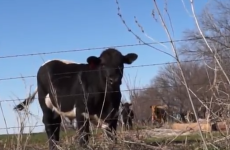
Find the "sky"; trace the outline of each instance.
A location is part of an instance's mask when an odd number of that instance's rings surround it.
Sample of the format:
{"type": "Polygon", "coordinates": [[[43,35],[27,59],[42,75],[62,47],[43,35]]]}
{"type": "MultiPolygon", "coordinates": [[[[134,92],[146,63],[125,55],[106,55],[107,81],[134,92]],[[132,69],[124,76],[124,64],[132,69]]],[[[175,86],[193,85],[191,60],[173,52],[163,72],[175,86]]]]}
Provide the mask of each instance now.
{"type": "MultiPolygon", "coordinates": [[[[4,0],[0,0],[0,66],[1,70],[0,77],[0,100],[1,104],[0,121],[0,134],[14,133],[18,133],[20,120],[18,114],[12,109],[15,105],[28,96],[31,85],[33,91],[36,87],[36,75],[39,68],[44,62],[53,59],[62,59],[71,60],[80,63],[86,63],[86,58],[93,55],[99,56],[102,51],[108,47],[115,47],[124,54],[130,53],[134,53],[138,54],[138,59],[131,65],[126,65],[126,67],[135,66],[137,67],[125,68],[125,75],[122,86],[122,90],[127,90],[126,84],[128,81],[132,88],[142,88],[147,86],[152,78],[157,74],[160,64],[175,61],[172,57],[156,50],[156,48],[168,53],[173,54],[170,44],[153,44],[154,48],[144,45],[139,45],[139,40],[130,32],[129,32],[119,16],[116,1],[112,0],[91,1],[87,0],[82,1],[72,0],[67,1],[61,0],[57,1],[51,0],[41,0],[37,1],[25,0],[16,1],[4,0]],[[28,78],[10,79],[8,78],[21,77],[32,76],[28,78]],[[59,51],[68,51],[70,52],[51,53],[59,51]],[[30,54],[26,56],[19,56],[23,54],[30,54]],[[39,53],[39,55],[31,55],[39,53]]],[[[122,1],[118,0],[121,14],[127,26],[137,35],[146,42],[160,42],[169,40],[165,31],[158,18],[156,22],[152,15],[152,10],[156,14],[156,10],[154,7],[153,1],[149,0],[122,1]],[[146,33],[142,33],[135,21],[134,17],[136,17],[139,23],[143,28],[146,33]]],[[[167,6],[173,28],[173,32],[169,30],[175,40],[183,38],[183,30],[195,28],[194,18],[190,16],[192,15],[189,0],[179,0],[175,1],[167,1],[167,6]]],[[[26,122],[25,132],[40,132],[44,130],[42,119],[42,113],[37,100],[31,104],[29,109],[31,113],[26,122]]],[[[196,14],[199,14],[204,7],[210,1],[206,0],[195,0],[194,5],[196,14]]],[[[165,1],[157,0],[159,8],[168,25],[169,21],[167,15],[163,11],[165,5],[165,1]]],[[[128,101],[129,99],[127,91],[123,95],[128,101]]]]}

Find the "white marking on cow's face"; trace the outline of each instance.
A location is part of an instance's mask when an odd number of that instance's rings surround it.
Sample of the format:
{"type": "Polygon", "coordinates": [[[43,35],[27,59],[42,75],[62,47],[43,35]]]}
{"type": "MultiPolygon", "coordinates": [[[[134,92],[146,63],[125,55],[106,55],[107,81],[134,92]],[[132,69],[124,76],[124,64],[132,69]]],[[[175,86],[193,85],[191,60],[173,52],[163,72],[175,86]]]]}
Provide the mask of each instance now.
{"type": "Polygon", "coordinates": [[[98,118],[99,117],[95,114],[96,115],[89,115],[89,114],[84,112],[84,113],[81,114],[87,119],[90,119],[91,122],[99,128],[105,129],[109,127],[107,123],[105,123],[102,119],[98,118]]]}
{"type": "Polygon", "coordinates": [[[54,60],[49,60],[45,62],[42,66],[43,66],[49,62],[54,61],[58,61],[62,62],[66,64],[78,64],[78,63],[73,61],[61,59],[60,60],[58,59],[52,59],[54,60]]]}
{"type": "Polygon", "coordinates": [[[48,94],[45,99],[45,103],[48,108],[52,109],[52,111],[54,111],[58,114],[62,116],[64,116],[71,119],[74,118],[76,118],[76,107],[75,107],[70,111],[64,112],[60,111],[60,109],[55,107],[52,103],[50,98],[49,95],[50,94],[48,94]]]}

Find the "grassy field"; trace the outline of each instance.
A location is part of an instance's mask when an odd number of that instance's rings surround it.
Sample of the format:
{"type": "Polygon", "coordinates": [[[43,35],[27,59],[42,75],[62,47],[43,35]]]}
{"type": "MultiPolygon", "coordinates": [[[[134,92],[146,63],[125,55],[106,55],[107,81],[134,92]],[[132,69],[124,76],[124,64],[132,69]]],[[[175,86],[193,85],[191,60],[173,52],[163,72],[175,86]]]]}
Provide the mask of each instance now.
{"type": "MultiPolygon", "coordinates": [[[[107,140],[103,135],[103,133],[100,129],[97,134],[93,133],[90,139],[90,144],[89,144],[92,149],[115,149],[113,148],[120,149],[130,149],[134,150],[136,149],[141,150],[141,149],[145,150],[150,149],[161,149],[162,147],[166,147],[169,149],[176,149],[180,150],[195,149],[197,150],[202,149],[202,140],[198,133],[194,133],[190,135],[169,136],[167,137],[154,136],[154,135],[146,137],[145,135],[141,135],[141,130],[137,132],[136,130],[131,131],[122,133],[118,133],[119,139],[117,144],[113,144],[112,142],[107,140]],[[136,134],[140,134],[139,136],[143,138],[138,138],[136,134]]],[[[0,135],[0,149],[13,150],[43,150],[48,148],[47,138],[45,133],[32,133],[34,134],[11,135],[0,135]]],[[[76,133],[75,131],[69,131],[67,132],[61,132],[61,139],[60,144],[63,150],[68,150],[76,149],[80,149],[74,140],[76,133]]],[[[212,132],[214,133],[204,134],[205,140],[210,150],[218,148],[226,149],[226,142],[223,147],[223,142],[218,142],[214,145],[210,144],[219,139],[226,137],[218,132],[212,132]]]]}

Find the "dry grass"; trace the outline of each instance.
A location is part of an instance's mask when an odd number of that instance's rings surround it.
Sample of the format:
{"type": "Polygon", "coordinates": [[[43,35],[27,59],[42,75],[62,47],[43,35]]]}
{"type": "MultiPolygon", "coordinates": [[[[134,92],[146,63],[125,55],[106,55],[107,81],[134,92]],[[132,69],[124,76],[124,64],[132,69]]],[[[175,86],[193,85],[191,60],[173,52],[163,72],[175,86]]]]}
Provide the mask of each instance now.
{"type": "MultiPolygon", "coordinates": [[[[91,132],[91,136],[88,150],[89,149],[96,149],[100,150],[105,149],[127,150],[130,149],[134,150],[136,149],[140,150],[155,149],[163,149],[167,150],[174,149],[197,149],[202,148],[202,140],[198,132],[182,132],[177,130],[165,129],[154,129],[150,127],[136,127],[132,130],[128,131],[123,131],[120,129],[118,129],[118,142],[119,143],[115,144],[107,139],[104,135],[102,130],[97,130],[97,134],[95,129],[91,132]]],[[[48,141],[47,137],[45,133],[30,133],[32,134],[6,135],[0,135],[0,149],[9,150],[42,150],[48,148],[48,141]]],[[[63,150],[81,149],[78,144],[75,140],[76,132],[73,130],[69,130],[65,132],[61,132],[61,136],[60,145],[63,150]]],[[[224,137],[225,136],[218,132],[213,132],[211,133],[203,133],[203,137],[204,137],[207,143],[210,143],[224,137]]],[[[217,144],[215,145],[220,147],[222,144],[217,144]]],[[[211,145],[209,145],[210,149],[214,147],[211,145]]]]}

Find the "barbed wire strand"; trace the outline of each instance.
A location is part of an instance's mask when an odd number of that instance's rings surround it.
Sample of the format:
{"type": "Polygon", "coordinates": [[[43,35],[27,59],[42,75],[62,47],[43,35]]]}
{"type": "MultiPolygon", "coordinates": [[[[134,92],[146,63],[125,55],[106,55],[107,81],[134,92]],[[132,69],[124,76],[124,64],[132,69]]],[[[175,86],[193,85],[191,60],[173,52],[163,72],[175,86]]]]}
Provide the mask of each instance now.
{"type": "MultiPolygon", "coordinates": [[[[113,48],[130,47],[136,46],[151,45],[162,44],[174,42],[184,42],[188,41],[199,40],[204,39],[201,37],[195,37],[197,38],[180,39],[172,41],[165,41],[155,42],[145,43],[131,44],[119,45],[109,46],[95,47],[91,48],[87,48],[71,50],[54,51],[48,52],[32,53],[22,54],[10,55],[4,56],[0,56],[0,59],[12,58],[21,57],[33,56],[40,55],[46,55],[60,53],[76,52],[85,51],[89,51],[94,50],[105,49],[113,47],[113,48]]],[[[215,36],[211,37],[205,37],[208,39],[214,38],[227,37],[225,36],[215,36]]]]}
{"type": "MultiPolygon", "coordinates": [[[[40,124],[36,125],[30,125],[21,127],[17,126],[8,127],[2,128],[0,128],[0,130],[14,129],[21,128],[30,128],[34,127],[32,128],[40,127],[44,127],[44,124],[40,124]]],[[[53,125],[62,124],[60,123],[55,123],[51,124],[46,124],[49,125],[53,125]]],[[[114,119],[106,119],[106,120],[110,121],[114,119]]],[[[84,121],[77,121],[80,122],[86,122],[84,121]]],[[[40,118],[39,117],[39,119],[40,119],[40,118]]]]}
{"type": "MultiPolygon", "coordinates": [[[[184,87],[184,85],[179,85],[175,86],[159,86],[155,87],[139,88],[128,89],[117,91],[108,91],[105,93],[111,93],[122,92],[137,91],[152,89],[160,88],[164,89],[165,88],[173,88],[184,87]]],[[[24,100],[27,98],[18,98],[16,99],[9,99],[1,100],[0,103],[3,102],[8,102],[12,101],[10,102],[15,101],[13,102],[18,101],[24,100]]],[[[84,93],[79,93],[81,94],[74,94],[68,95],[56,96],[56,97],[60,98],[58,97],[62,97],[75,96],[84,95],[84,93]]],[[[211,85],[207,83],[207,84],[202,83],[198,83],[196,84],[188,84],[188,86],[198,86],[203,85],[203,86],[207,85],[211,85]]],[[[93,92],[91,93],[87,93],[90,94],[100,94],[105,92],[93,92]]],[[[46,98],[48,97],[44,97],[42,98],[46,98]]],[[[37,99],[39,98],[35,98],[33,99],[37,99]]]]}
{"type": "MultiPolygon", "coordinates": [[[[155,66],[166,65],[178,63],[175,60],[175,62],[159,63],[148,64],[138,65],[126,66],[123,68],[131,68],[146,67],[155,66]]],[[[4,78],[0,78],[0,81],[7,80],[23,79],[28,78],[33,78],[37,76],[35,75],[30,75],[26,76],[22,76],[12,77],[4,78]]],[[[179,61],[183,63],[188,62],[195,62],[202,61],[206,60],[206,61],[210,60],[214,60],[211,58],[207,58],[205,59],[201,59],[187,60],[179,61]]],[[[68,74],[76,74],[80,72],[94,72],[98,70],[88,70],[86,71],[80,71],[72,72],[58,73],[52,75],[68,74]]],[[[229,59],[230,57],[224,57],[221,59],[229,59]]],[[[109,68],[112,69],[118,69],[116,68],[109,68]]]]}

